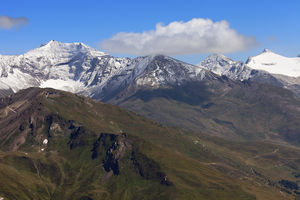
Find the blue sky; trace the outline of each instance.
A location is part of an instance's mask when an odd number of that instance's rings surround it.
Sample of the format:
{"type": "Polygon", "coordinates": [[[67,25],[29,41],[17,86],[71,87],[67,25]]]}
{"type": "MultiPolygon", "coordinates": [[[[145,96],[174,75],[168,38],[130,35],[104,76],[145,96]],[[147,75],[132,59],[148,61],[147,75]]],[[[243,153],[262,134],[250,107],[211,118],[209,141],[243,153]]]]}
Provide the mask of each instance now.
{"type": "MultiPolygon", "coordinates": [[[[8,1],[2,1],[0,7],[0,16],[19,17],[23,17],[29,20],[28,25],[8,29],[0,28],[0,54],[20,54],[37,47],[41,44],[53,39],[62,42],[81,42],[103,51],[100,44],[105,40],[107,40],[120,32],[133,33],[141,33],[147,31],[155,30],[156,24],[161,23],[165,26],[175,21],[184,23],[196,18],[209,19],[215,23],[224,20],[229,23],[230,29],[234,30],[240,35],[251,38],[255,37],[256,45],[242,51],[235,51],[224,54],[232,58],[245,61],[248,56],[256,55],[266,48],[283,55],[291,57],[296,56],[300,53],[300,14],[299,10],[300,6],[300,1],[296,0],[275,1],[267,0],[237,1],[229,0],[225,1],[217,0],[204,1],[198,0],[193,0],[135,1],[100,0],[96,1],[89,0],[71,1],[53,0],[49,1],[17,0],[12,0],[8,1]]],[[[209,54],[209,52],[203,52],[199,53],[192,53],[185,55],[175,55],[174,57],[178,58],[190,63],[197,63],[209,54]]],[[[112,55],[119,56],[131,56],[126,52],[122,53],[112,53],[112,55]]]]}

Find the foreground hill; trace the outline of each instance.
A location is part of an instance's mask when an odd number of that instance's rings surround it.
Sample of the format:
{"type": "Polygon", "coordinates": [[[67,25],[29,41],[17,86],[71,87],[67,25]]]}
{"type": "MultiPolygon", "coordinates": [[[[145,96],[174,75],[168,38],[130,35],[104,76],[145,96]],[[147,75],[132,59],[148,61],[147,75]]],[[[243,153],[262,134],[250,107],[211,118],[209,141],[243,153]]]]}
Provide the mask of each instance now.
{"type": "Polygon", "coordinates": [[[9,97],[0,100],[0,142],[1,146],[0,157],[0,197],[7,199],[181,199],[292,199],[300,192],[297,183],[300,171],[299,149],[258,142],[230,142],[225,140],[204,135],[185,132],[164,126],[118,107],[97,102],[87,98],[69,93],[50,89],[29,88],[9,97]]]}

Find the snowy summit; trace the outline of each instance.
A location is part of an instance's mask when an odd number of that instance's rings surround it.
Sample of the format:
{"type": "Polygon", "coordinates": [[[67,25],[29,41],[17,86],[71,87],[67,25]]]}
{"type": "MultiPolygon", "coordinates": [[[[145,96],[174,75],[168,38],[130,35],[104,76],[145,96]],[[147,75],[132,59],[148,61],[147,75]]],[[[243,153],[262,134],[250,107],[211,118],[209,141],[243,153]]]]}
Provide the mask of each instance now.
{"type": "Polygon", "coordinates": [[[294,77],[299,77],[300,75],[300,57],[293,57],[291,58],[282,56],[271,51],[267,49],[265,49],[262,53],[256,56],[252,57],[250,57],[246,63],[247,65],[253,69],[262,70],[266,71],[272,74],[277,74],[289,76],[294,77]]]}

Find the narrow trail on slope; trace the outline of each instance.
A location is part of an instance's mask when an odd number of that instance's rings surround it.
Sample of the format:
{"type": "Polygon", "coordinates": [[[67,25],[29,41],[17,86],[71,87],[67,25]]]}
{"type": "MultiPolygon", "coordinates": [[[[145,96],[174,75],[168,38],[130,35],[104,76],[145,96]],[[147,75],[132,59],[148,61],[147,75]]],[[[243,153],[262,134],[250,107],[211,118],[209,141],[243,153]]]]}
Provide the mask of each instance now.
{"type": "Polygon", "coordinates": [[[40,172],[38,167],[34,161],[33,160],[33,164],[36,170],[37,170],[37,174],[40,180],[44,185],[44,187],[48,194],[49,198],[50,199],[51,199],[51,195],[48,187],[44,180],[42,178],[40,174],[40,172]]]}
{"type": "Polygon", "coordinates": [[[260,157],[266,156],[270,155],[275,154],[279,151],[279,148],[274,149],[272,152],[269,153],[265,153],[260,155],[257,155],[253,157],[251,157],[246,160],[245,161],[246,165],[250,165],[251,164],[251,160],[254,160],[260,157]]]}
{"type": "Polygon", "coordinates": [[[8,106],[7,107],[8,109],[15,113],[17,113],[17,112],[8,106]]]}

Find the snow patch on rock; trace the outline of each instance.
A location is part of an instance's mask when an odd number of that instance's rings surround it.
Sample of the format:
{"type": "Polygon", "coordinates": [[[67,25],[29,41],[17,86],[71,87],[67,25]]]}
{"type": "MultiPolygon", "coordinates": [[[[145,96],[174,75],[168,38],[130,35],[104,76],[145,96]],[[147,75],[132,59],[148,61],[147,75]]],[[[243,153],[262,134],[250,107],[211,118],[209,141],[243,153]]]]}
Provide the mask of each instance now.
{"type": "Polygon", "coordinates": [[[44,139],[43,142],[44,145],[47,145],[48,143],[48,139],[44,139]]]}
{"type": "Polygon", "coordinates": [[[66,80],[56,79],[48,79],[50,80],[43,81],[41,82],[40,87],[43,88],[52,88],[60,90],[68,91],[73,93],[77,93],[83,91],[85,88],[84,84],[82,82],[76,81],[70,79],[66,80]]]}

